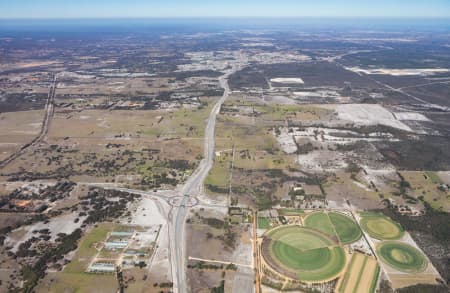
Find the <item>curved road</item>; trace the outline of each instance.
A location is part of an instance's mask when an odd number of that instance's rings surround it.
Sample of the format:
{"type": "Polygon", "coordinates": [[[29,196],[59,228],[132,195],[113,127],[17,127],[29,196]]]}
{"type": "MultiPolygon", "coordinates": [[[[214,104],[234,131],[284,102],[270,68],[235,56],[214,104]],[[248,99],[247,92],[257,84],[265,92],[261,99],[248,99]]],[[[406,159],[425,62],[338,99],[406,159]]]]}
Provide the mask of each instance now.
{"type": "Polygon", "coordinates": [[[174,292],[182,293],[187,292],[186,269],[186,260],[185,249],[186,245],[185,236],[185,224],[187,214],[190,208],[185,206],[186,202],[192,194],[201,192],[204,181],[213,165],[214,155],[214,144],[216,119],[224,102],[229,97],[230,91],[228,81],[228,77],[236,71],[236,67],[233,66],[231,70],[226,73],[219,78],[220,85],[224,90],[223,96],[220,99],[214,106],[209,116],[205,131],[205,142],[204,147],[205,157],[200,163],[198,167],[182,188],[181,192],[184,197],[179,207],[173,209],[174,220],[172,229],[171,254],[172,267],[174,288],[174,292]]]}

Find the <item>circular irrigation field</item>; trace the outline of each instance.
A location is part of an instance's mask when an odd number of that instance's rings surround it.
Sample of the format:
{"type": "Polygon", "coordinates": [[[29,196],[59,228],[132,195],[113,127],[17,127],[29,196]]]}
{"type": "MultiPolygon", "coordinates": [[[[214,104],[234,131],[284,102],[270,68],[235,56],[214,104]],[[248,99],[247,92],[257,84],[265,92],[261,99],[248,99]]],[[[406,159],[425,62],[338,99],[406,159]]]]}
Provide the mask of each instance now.
{"type": "Polygon", "coordinates": [[[349,244],[357,241],[362,237],[362,233],[357,223],[351,218],[343,214],[334,212],[330,212],[328,215],[332,224],[333,224],[338,237],[343,244],[349,244]]]}
{"type": "Polygon", "coordinates": [[[423,271],[427,266],[428,263],[425,257],[420,251],[413,247],[407,244],[401,242],[391,241],[387,241],[381,243],[377,248],[378,253],[383,262],[396,269],[403,272],[411,273],[415,273],[423,271]]]}
{"type": "Polygon", "coordinates": [[[361,238],[362,233],[359,227],[355,221],[351,218],[343,214],[335,212],[315,212],[308,215],[304,220],[305,226],[316,229],[332,237],[337,236],[342,244],[349,244],[355,242],[361,238]]]}
{"type": "Polygon", "coordinates": [[[337,276],[343,269],[345,265],[346,259],[345,253],[342,247],[336,246],[336,242],[326,235],[313,229],[297,226],[284,226],[268,231],[265,236],[262,245],[262,252],[264,259],[269,266],[276,271],[291,278],[301,280],[305,282],[321,282],[329,280],[337,276]]]}
{"type": "Polygon", "coordinates": [[[362,229],[366,232],[372,237],[376,239],[383,240],[394,240],[399,239],[403,237],[404,231],[402,227],[397,223],[393,221],[387,217],[381,214],[368,213],[364,213],[360,222],[362,229]]]}

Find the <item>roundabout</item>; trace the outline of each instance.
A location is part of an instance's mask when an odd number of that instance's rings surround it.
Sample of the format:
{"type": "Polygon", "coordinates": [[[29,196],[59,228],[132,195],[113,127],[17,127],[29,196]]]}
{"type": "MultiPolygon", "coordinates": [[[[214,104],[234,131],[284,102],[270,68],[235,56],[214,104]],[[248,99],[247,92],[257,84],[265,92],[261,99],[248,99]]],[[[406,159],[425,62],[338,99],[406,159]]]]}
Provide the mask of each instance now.
{"type": "Polygon", "coordinates": [[[278,273],[287,277],[309,283],[317,283],[329,281],[338,276],[344,268],[346,260],[346,256],[343,248],[339,246],[334,240],[325,234],[313,229],[297,226],[282,226],[267,232],[264,237],[262,245],[262,254],[265,261],[269,267],[278,273]]]}
{"type": "Polygon", "coordinates": [[[197,205],[198,203],[198,199],[195,197],[189,197],[177,196],[169,199],[168,198],[168,202],[171,206],[178,207],[184,206],[187,207],[193,207],[197,205]]]}
{"type": "Polygon", "coordinates": [[[407,244],[401,242],[391,241],[387,241],[378,245],[377,251],[382,261],[393,268],[403,272],[410,273],[416,273],[424,271],[426,268],[428,263],[424,255],[420,251],[413,247],[407,244]]]}

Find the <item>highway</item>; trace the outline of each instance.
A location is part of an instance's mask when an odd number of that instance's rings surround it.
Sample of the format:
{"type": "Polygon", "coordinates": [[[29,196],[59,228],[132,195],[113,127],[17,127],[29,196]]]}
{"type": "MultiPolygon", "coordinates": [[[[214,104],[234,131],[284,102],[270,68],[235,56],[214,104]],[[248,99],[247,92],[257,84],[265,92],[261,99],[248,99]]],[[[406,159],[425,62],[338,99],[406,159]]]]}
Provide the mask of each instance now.
{"type": "Polygon", "coordinates": [[[174,220],[172,229],[171,254],[172,267],[173,274],[174,292],[183,293],[188,292],[187,288],[186,273],[186,255],[185,250],[186,246],[185,229],[186,218],[190,208],[185,205],[190,196],[196,193],[200,193],[203,188],[203,183],[213,165],[215,152],[214,151],[215,126],[217,117],[224,102],[229,97],[230,91],[228,81],[228,77],[236,71],[236,67],[233,67],[230,71],[223,75],[219,79],[220,85],[225,91],[220,99],[214,106],[208,119],[205,131],[204,158],[200,163],[198,167],[182,188],[180,193],[184,196],[179,207],[173,209],[174,220]]]}
{"type": "Polygon", "coordinates": [[[54,101],[56,92],[57,80],[57,75],[55,75],[49,91],[48,96],[45,107],[45,113],[40,132],[32,141],[24,145],[18,150],[2,161],[0,163],[0,170],[6,166],[25,152],[25,150],[36,145],[42,141],[46,136],[48,132],[50,124],[54,114],[54,101]]]}

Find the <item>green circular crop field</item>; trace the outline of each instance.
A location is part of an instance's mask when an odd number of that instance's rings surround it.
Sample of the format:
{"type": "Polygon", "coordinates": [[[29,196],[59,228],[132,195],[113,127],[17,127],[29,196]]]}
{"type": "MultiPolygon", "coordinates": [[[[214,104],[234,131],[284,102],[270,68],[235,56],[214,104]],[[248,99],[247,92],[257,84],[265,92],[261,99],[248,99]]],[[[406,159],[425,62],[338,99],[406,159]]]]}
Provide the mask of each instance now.
{"type": "Polygon", "coordinates": [[[327,214],[329,215],[330,220],[334,227],[338,237],[343,244],[349,244],[355,242],[361,238],[362,233],[359,227],[355,221],[349,217],[345,215],[335,212],[331,212],[327,214]]]}
{"type": "Polygon", "coordinates": [[[306,282],[319,282],[331,279],[339,274],[345,266],[346,258],[345,253],[342,247],[337,246],[336,242],[321,232],[308,228],[297,226],[286,226],[267,232],[264,242],[268,245],[263,245],[263,256],[267,263],[274,269],[282,273],[286,273],[299,279],[306,282]]]}
{"type": "Polygon", "coordinates": [[[377,251],[383,261],[392,267],[400,271],[410,273],[415,273],[423,271],[426,267],[428,263],[424,255],[420,251],[413,247],[407,244],[400,242],[391,241],[387,241],[382,243],[377,247],[377,251]]]}
{"type": "Polygon", "coordinates": [[[336,233],[334,228],[327,213],[323,212],[314,212],[307,215],[304,220],[304,223],[306,227],[313,228],[318,230],[330,236],[336,236],[336,233]]]}
{"type": "Polygon", "coordinates": [[[381,214],[364,213],[360,222],[362,229],[366,232],[372,237],[381,240],[394,240],[399,239],[403,237],[404,231],[402,227],[397,223],[393,221],[387,217],[381,214]]]}

